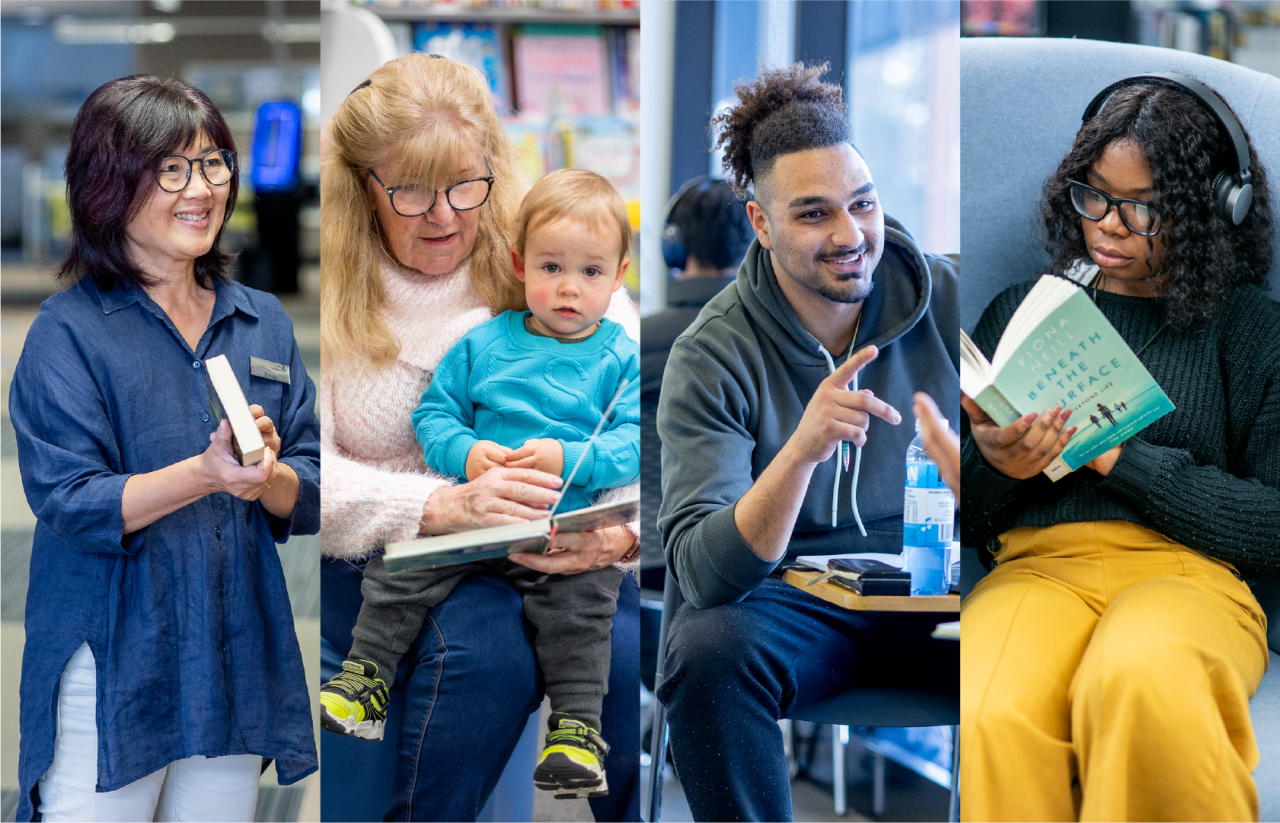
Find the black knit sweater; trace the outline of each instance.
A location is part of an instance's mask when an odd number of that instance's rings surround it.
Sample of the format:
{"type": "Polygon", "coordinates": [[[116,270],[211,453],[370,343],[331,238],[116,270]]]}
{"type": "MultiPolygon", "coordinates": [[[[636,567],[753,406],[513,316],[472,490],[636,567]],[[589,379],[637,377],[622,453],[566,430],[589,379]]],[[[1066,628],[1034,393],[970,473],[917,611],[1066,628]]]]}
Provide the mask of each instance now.
{"type": "MultiPolygon", "coordinates": [[[[1211,556],[1232,563],[1248,578],[1280,578],[1280,305],[1255,286],[1237,288],[1204,331],[1183,335],[1165,327],[1140,357],[1176,408],[1124,444],[1119,458],[1107,477],[1083,467],[1054,484],[1042,475],[1020,481],[1005,476],[985,462],[970,435],[967,417],[962,421],[962,523],[964,544],[988,547],[996,535],[1015,526],[1043,527],[1060,523],[1113,520],[1134,522],[1211,556]]],[[[1097,292],[1098,307],[1135,352],[1148,343],[1164,323],[1163,300],[1097,292]]],[[[1012,314],[1033,286],[1034,281],[1007,288],[986,308],[972,338],[989,358],[1012,314]]]]}

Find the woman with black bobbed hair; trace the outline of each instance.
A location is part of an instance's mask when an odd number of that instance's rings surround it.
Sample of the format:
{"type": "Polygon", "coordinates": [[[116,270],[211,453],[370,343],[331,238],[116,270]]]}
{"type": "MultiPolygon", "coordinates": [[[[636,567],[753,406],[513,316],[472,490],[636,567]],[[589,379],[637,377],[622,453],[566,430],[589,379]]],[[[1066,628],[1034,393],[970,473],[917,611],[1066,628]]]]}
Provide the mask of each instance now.
{"type": "MultiPolygon", "coordinates": [[[[1081,283],[1174,404],[1175,410],[1055,484],[1040,474],[1078,428],[1091,424],[1059,406],[1000,428],[967,397],[962,462],[964,540],[992,552],[996,565],[962,607],[962,818],[973,820],[1257,820],[1260,812],[1252,773],[1259,759],[1247,705],[1267,666],[1266,619],[1247,581],[1280,575],[1280,305],[1261,289],[1273,253],[1269,178],[1243,133],[1239,155],[1227,127],[1234,115],[1215,116],[1209,88],[1198,98],[1188,78],[1143,78],[1120,84],[1076,135],[1073,146],[1043,187],[1042,216],[1053,271],[1081,283]],[[1241,172],[1238,157],[1247,156],[1253,204],[1246,215],[1226,191],[1249,182],[1241,172]]],[[[989,304],[972,337],[988,357],[1034,281],[1008,288],[989,304]]]]}
{"type": "Polygon", "coordinates": [[[14,374],[9,401],[24,489],[37,521],[32,549],[22,673],[19,820],[252,820],[263,760],[275,760],[280,783],[295,782],[318,768],[304,672],[276,542],[318,530],[319,453],[314,391],[280,301],[229,281],[219,239],[237,197],[237,159],[230,129],[206,95],[182,81],[133,75],[95,89],[75,117],[66,167],[73,246],[58,275],[70,287],[46,301],[30,329],[14,374]],[[267,448],[261,463],[242,467],[233,450],[229,424],[211,417],[204,360],[225,354],[248,399],[267,448]]]}

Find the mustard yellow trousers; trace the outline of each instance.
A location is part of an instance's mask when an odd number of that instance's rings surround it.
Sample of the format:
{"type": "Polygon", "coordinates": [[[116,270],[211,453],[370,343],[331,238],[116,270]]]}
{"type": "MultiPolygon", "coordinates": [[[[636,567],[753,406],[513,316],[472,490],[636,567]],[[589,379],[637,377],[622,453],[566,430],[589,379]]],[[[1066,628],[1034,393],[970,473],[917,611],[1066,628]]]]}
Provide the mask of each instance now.
{"type": "Polygon", "coordinates": [[[1145,821],[1258,820],[1259,806],[1251,774],[1259,759],[1247,706],[1267,666],[1265,617],[1253,594],[1229,566],[1131,523],[1109,521],[1014,529],[1001,535],[996,567],[962,604],[961,683],[961,814],[964,821],[1145,821]]]}

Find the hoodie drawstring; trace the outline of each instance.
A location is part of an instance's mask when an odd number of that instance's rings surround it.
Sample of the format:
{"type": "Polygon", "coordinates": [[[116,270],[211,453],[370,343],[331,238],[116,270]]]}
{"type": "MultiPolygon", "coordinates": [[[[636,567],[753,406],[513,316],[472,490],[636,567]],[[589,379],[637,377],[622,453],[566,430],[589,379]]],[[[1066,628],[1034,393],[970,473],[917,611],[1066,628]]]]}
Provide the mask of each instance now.
{"type": "MultiPolygon", "coordinates": [[[[861,520],[856,501],[857,488],[860,470],[862,447],[858,445],[855,449],[855,454],[852,472],[850,497],[853,516],[862,536],[866,537],[867,533],[861,520]]],[[[843,441],[838,445],[833,456],[836,463],[832,494],[831,520],[832,528],[836,528],[838,520],[838,489],[842,471],[843,453],[843,441]]],[[[820,350],[828,362],[829,372],[834,374],[835,364],[830,354],[824,347],[819,346],[820,350]]],[[[858,391],[858,374],[854,374],[851,384],[851,391],[858,391]]],[[[848,356],[852,355],[854,340],[850,341],[850,350],[848,356]]],[[[856,339],[857,327],[853,338],[856,339]]]]}

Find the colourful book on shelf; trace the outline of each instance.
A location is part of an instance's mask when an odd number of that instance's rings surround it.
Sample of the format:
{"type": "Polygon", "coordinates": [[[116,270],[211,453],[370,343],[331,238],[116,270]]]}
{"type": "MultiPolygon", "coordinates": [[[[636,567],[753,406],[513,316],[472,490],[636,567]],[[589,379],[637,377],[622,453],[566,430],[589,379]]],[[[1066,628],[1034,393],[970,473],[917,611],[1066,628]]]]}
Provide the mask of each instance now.
{"type": "Polygon", "coordinates": [[[599,26],[569,25],[526,25],[518,28],[513,37],[513,71],[517,109],[524,115],[534,114],[549,117],[568,115],[605,115],[610,113],[608,79],[603,31],[599,26]]]}
{"type": "Polygon", "coordinates": [[[530,186],[554,168],[550,163],[552,136],[546,123],[539,121],[530,122],[517,118],[504,118],[504,127],[513,149],[517,168],[530,186]]]}
{"type": "Polygon", "coordinates": [[[503,51],[496,27],[492,24],[484,23],[437,21],[419,21],[414,24],[413,46],[415,51],[431,54],[438,54],[479,69],[486,76],[493,94],[506,105],[510,105],[511,101],[503,51]]]}
{"type": "Polygon", "coordinates": [[[962,329],[961,334],[961,389],[998,424],[1005,427],[1025,414],[1044,412],[1058,405],[1073,412],[1067,424],[1078,427],[1063,452],[1042,472],[1055,482],[1136,434],[1175,408],[1133,351],[1081,287],[1065,278],[1044,274],[1012,315],[990,362],[962,329]]]}
{"type": "Polygon", "coordinates": [[[609,179],[625,199],[639,199],[640,150],[638,128],[634,122],[611,117],[580,117],[560,121],[563,128],[563,166],[593,171],[609,179]]]}

